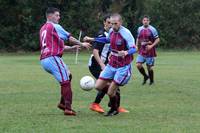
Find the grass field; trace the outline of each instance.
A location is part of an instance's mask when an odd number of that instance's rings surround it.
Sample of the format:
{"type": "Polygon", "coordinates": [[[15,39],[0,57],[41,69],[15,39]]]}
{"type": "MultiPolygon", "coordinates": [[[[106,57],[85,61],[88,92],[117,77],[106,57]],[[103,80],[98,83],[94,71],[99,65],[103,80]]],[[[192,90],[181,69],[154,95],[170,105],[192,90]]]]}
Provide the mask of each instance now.
{"type": "MultiPolygon", "coordinates": [[[[78,115],[74,117],[64,116],[62,111],[61,111],[56,108],[59,98],[60,91],[59,86],[52,76],[45,72],[41,68],[38,55],[11,55],[6,54],[0,55],[0,133],[60,133],[131,133],[196,133],[200,132],[200,56],[199,52],[159,52],[156,60],[155,71],[155,78],[156,84],[152,86],[146,85],[141,87],[142,78],[141,76],[134,66],[134,75],[127,86],[121,88],[122,101],[121,102],[122,106],[128,109],[130,113],[122,114],[112,117],[104,117],[103,115],[93,112],[88,109],[89,104],[93,101],[96,94],[95,89],[87,93],[79,88],[79,81],[82,76],[90,74],[87,68],[87,62],[90,55],[85,53],[79,56],[79,64],[75,66],[74,61],[75,56],[70,54],[65,54],[64,59],[66,64],[68,64],[73,74],[73,83],[72,81],[74,95],[73,100],[73,107],[78,113],[78,115]]],[[[102,102],[102,106],[108,111],[107,105],[108,99],[107,95],[102,102]]]]}

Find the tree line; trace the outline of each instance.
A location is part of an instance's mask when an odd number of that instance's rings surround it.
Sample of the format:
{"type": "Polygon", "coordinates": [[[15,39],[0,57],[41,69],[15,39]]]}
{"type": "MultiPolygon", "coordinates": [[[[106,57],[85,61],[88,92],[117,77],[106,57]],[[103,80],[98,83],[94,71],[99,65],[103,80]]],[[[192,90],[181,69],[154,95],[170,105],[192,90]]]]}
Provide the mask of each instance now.
{"type": "Polygon", "coordinates": [[[128,29],[129,27],[135,38],[137,33],[137,27],[141,25],[141,17],[144,15],[150,15],[152,25],[157,28],[161,39],[160,47],[166,49],[200,49],[200,4],[199,0],[193,0],[189,1],[181,0],[167,0],[163,1],[159,0],[43,0],[39,1],[31,0],[0,0],[0,17],[1,15],[0,24],[0,51],[39,51],[39,30],[42,24],[46,22],[45,15],[45,10],[49,7],[58,7],[61,11],[61,24],[66,30],[71,32],[74,36],[78,37],[79,31],[82,30],[84,34],[92,36],[98,31],[102,23],[102,17],[106,14],[116,12],[120,13],[123,17],[124,24],[128,29]]]}

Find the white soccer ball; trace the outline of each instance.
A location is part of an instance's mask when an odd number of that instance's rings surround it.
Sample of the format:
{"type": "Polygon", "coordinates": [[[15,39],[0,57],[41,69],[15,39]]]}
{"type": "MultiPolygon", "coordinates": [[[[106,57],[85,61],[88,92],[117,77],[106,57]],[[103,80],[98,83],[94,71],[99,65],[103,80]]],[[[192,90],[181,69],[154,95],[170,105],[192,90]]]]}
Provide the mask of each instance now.
{"type": "Polygon", "coordinates": [[[92,90],[95,86],[95,80],[90,76],[85,76],[81,78],[80,82],[80,86],[83,90],[88,91],[92,90]]]}

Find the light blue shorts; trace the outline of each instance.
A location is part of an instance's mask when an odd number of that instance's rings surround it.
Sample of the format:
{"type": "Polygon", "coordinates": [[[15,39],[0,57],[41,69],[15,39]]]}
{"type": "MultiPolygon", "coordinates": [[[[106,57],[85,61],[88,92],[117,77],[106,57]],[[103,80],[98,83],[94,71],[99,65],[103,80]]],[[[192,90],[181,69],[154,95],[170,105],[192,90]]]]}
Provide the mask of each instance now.
{"type": "Polygon", "coordinates": [[[138,55],[136,61],[136,63],[145,63],[146,61],[146,65],[153,66],[154,66],[155,59],[153,58],[155,57],[145,57],[139,54],[138,55]]]}
{"type": "Polygon", "coordinates": [[[56,80],[61,83],[70,79],[69,78],[68,68],[64,62],[63,59],[57,56],[52,56],[41,60],[41,64],[44,70],[53,75],[56,80]]]}
{"type": "Polygon", "coordinates": [[[118,84],[118,85],[122,86],[126,84],[127,84],[131,77],[132,73],[132,69],[131,64],[124,66],[125,67],[115,68],[113,67],[108,64],[101,73],[99,77],[99,79],[107,80],[111,80],[118,84]]]}

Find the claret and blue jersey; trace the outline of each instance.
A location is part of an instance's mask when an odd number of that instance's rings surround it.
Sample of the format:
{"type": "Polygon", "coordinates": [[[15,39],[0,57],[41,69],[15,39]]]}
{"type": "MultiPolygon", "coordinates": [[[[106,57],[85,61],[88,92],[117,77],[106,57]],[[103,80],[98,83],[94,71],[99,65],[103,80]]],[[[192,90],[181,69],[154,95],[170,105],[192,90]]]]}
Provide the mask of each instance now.
{"type": "Polygon", "coordinates": [[[121,26],[119,30],[120,31],[115,32],[112,28],[109,32],[109,36],[107,37],[105,37],[95,38],[95,41],[100,42],[106,43],[110,42],[111,56],[109,63],[109,65],[113,66],[114,67],[122,67],[131,63],[133,59],[133,55],[136,51],[135,45],[135,41],[130,31],[126,28],[122,26],[121,26]],[[123,57],[118,56],[117,51],[127,50],[128,51],[128,55],[127,56],[123,57]]]}
{"type": "Polygon", "coordinates": [[[63,53],[64,49],[64,41],[69,39],[70,35],[70,33],[69,33],[62,28],[63,27],[58,24],[57,24],[50,22],[46,22],[42,27],[40,31],[40,39],[41,55],[41,59],[48,58],[46,57],[53,56],[59,56],[61,57],[63,53]]]}
{"type": "Polygon", "coordinates": [[[41,54],[40,58],[41,62],[41,64],[46,71],[52,74],[59,83],[62,83],[70,79],[69,78],[68,68],[65,64],[62,58],[61,59],[64,49],[64,41],[69,39],[70,35],[70,33],[69,33],[62,28],[63,27],[58,24],[57,24],[50,22],[48,22],[44,24],[40,30],[40,38],[41,54]]]}
{"type": "Polygon", "coordinates": [[[153,44],[155,40],[159,37],[158,34],[157,30],[152,26],[150,24],[148,27],[140,26],[138,29],[138,33],[137,37],[138,41],[139,42],[141,46],[139,50],[139,54],[145,57],[155,57],[156,55],[155,47],[154,46],[151,50],[147,51],[146,46],[147,43],[145,43],[151,41],[153,44]]]}

